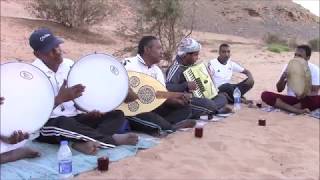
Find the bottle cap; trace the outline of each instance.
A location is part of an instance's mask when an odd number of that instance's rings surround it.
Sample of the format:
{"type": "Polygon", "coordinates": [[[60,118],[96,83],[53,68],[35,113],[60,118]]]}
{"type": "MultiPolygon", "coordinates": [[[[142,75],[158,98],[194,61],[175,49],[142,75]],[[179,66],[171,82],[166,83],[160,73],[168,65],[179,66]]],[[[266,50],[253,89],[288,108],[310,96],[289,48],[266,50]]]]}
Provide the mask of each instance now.
{"type": "Polygon", "coordinates": [[[63,140],[59,143],[62,145],[68,145],[68,141],[64,140],[63,140]]]}

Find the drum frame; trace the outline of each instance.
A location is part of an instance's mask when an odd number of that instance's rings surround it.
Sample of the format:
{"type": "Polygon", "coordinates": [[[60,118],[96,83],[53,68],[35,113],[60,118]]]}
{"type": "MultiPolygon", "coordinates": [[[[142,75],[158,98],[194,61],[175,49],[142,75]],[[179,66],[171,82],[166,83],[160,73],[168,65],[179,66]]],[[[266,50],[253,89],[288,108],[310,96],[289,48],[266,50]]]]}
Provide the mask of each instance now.
{"type": "MultiPolygon", "coordinates": [[[[56,95],[55,94],[54,88],[50,80],[50,79],[45,72],[44,73],[41,69],[34,65],[30,63],[25,62],[21,62],[21,60],[17,60],[15,61],[7,62],[0,64],[0,66],[3,66],[9,64],[17,63],[26,64],[31,66],[39,70],[47,79],[48,80],[51,87],[51,89],[53,93],[54,97],[52,105],[51,111],[49,115],[44,124],[45,126],[45,123],[49,120],[54,109],[55,99],[56,95]]],[[[37,129],[35,132],[29,133],[31,135],[37,132],[37,129]]],[[[0,92],[1,93],[1,89],[0,92]]],[[[1,97],[1,94],[0,95],[1,97]]]]}
{"type": "MultiPolygon", "coordinates": [[[[117,58],[109,54],[105,53],[101,53],[93,52],[95,53],[88,54],[83,56],[77,61],[72,65],[68,73],[67,80],[67,86],[69,89],[68,83],[69,77],[72,70],[75,66],[78,63],[83,59],[88,56],[95,55],[105,55],[114,59],[123,67],[123,71],[124,70],[127,72],[126,70],[124,66],[117,60],[117,58]]],[[[89,111],[82,107],[73,99],[72,101],[74,102],[76,108],[81,111],[86,112],[87,112],[87,113],[91,111],[89,111]]],[[[129,91],[130,86],[129,88],[129,78],[128,73],[126,73],[126,74],[128,85],[126,89],[122,89],[120,90],[125,90],[127,95],[129,91]]],[[[116,109],[123,103],[126,98],[126,95],[116,107],[111,110],[107,112],[110,112],[116,109]]]]}

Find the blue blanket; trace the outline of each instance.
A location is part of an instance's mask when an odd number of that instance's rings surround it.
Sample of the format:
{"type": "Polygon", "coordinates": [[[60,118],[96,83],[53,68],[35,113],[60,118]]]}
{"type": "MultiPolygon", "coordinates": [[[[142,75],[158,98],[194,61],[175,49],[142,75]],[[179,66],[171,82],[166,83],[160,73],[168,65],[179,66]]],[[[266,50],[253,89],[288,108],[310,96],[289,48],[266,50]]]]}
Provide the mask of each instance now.
{"type": "MultiPolygon", "coordinates": [[[[38,150],[41,154],[41,157],[32,159],[26,159],[4,164],[0,166],[1,176],[0,180],[8,180],[31,179],[42,179],[40,180],[49,179],[58,179],[58,167],[57,154],[59,147],[58,145],[54,145],[35,142],[31,142],[26,145],[38,150]]],[[[137,153],[138,149],[146,149],[154,146],[159,143],[156,139],[149,137],[140,137],[139,142],[136,146],[119,146],[115,148],[109,149],[101,149],[98,154],[93,156],[89,155],[86,155],[72,149],[73,157],[73,174],[75,175],[87,171],[92,170],[97,167],[97,158],[103,156],[108,156],[110,161],[117,161],[126,157],[133,156],[137,153]]]]}

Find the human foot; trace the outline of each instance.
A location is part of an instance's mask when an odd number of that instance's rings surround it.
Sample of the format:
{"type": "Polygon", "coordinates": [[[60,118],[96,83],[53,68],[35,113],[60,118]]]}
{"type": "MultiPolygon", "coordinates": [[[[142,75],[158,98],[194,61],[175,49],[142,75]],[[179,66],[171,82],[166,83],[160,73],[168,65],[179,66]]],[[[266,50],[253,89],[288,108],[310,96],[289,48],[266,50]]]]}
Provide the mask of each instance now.
{"type": "Polygon", "coordinates": [[[255,103],[252,101],[254,100],[249,100],[244,97],[241,97],[241,101],[243,104],[247,104],[247,105],[255,103]]]}
{"type": "Polygon", "coordinates": [[[233,112],[232,109],[226,106],[222,108],[220,108],[217,112],[217,114],[228,114],[233,112]]]}
{"type": "Polygon", "coordinates": [[[117,146],[118,145],[136,145],[138,142],[138,135],[137,135],[133,133],[128,133],[126,134],[114,134],[112,137],[114,140],[117,146]]]}
{"type": "Polygon", "coordinates": [[[96,154],[98,152],[100,145],[98,142],[89,141],[87,142],[77,142],[72,144],[72,148],[74,148],[76,150],[85,154],[92,155],[96,154]]]}
{"type": "Polygon", "coordinates": [[[307,108],[303,109],[302,109],[297,112],[297,114],[306,114],[310,113],[310,110],[307,108]]]}
{"type": "Polygon", "coordinates": [[[22,147],[17,149],[7,152],[0,154],[1,164],[4,163],[11,162],[26,158],[33,158],[41,156],[39,155],[41,154],[37,151],[26,147],[22,147]]]}

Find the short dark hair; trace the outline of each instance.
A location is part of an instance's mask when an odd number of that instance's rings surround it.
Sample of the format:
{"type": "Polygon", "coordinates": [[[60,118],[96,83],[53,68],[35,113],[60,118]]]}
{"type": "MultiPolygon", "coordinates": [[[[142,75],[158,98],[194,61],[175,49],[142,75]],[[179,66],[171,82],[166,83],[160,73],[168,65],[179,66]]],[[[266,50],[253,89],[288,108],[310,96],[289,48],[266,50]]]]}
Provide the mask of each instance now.
{"type": "Polygon", "coordinates": [[[222,47],[230,47],[228,44],[224,43],[219,46],[219,51],[220,51],[222,47]]]}
{"type": "Polygon", "coordinates": [[[149,46],[151,41],[156,40],[157,40],[157,38],[153,36],[144,36],[144,38],[143,36],[139,42],[138,47],[138,54],[142,56],[144,53],[144,48],[147,46],[149,46]]]}
{"type": "Polygon", "coordinates": [[[300,45],[296,47],[298,48],[296,49],[302,49],[306,52],[306,56],[309,57],[311,56],[312,51],[310,46],[306,45],[300,45]]]}

